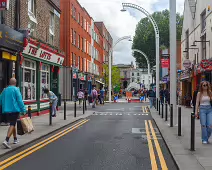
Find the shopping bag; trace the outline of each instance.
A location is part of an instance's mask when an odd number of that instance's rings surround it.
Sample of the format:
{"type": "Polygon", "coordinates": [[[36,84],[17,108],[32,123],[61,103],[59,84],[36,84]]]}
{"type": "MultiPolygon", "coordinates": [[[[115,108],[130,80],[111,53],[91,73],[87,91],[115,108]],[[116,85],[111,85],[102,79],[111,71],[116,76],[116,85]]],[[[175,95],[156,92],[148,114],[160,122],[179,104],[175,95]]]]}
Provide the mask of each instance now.
{"type": "Polygon", "coordinates": [[[23,129],[24,133],[32,133],[30,132],[34,131],[34,126],[33,128],[32,120],[28,117],[24,118],[23,119],[22,117],[21,122],[23,129]]]}
{"type": "Polygon", "coordinates": [[[143,101],[144,100],[144,96],[141,96],[140,99],[140,101],[143,101]]]}
{"type": "Polygon", "coordinates": [[[25,134],[23,128],[20,118],[19,120],[18,118],[17,123],[17,134],[20,135],[24,135],[25,134]]]}

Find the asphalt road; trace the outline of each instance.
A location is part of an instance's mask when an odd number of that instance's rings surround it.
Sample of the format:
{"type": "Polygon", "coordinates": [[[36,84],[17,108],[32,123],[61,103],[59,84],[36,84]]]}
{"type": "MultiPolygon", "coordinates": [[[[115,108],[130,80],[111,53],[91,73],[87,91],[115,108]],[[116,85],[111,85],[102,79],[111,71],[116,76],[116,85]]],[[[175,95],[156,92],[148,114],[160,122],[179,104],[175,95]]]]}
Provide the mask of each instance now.
{"type": "MultiPolygon", "coordinates": [[[[13,162],[9,164],[8,170],[54,170],[149,170],[153,169],[155,170],[165,168],[172,170],[176,170],[177,168],[151,116],[143,107],[146,104],[132,103],[123,103],[117,104],[107,104],[104,106],[99,106],[95,109],[95,113],[86,119],[89,121],[58,139],[24,157],[18,161],[13,162]]],[[[21,158],[22,154],[17,158],[21,158]]]]}

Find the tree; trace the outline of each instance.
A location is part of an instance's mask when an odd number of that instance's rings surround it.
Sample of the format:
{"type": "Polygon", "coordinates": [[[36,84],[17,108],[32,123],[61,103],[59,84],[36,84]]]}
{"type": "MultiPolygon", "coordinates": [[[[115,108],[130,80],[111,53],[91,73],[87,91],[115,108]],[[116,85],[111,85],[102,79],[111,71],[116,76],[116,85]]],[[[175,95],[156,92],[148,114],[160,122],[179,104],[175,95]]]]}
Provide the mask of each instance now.
{"type": "MultiPolygon", "coordinates": [[[[143,51],[148,57],[150,61],[151,67],[155,65],[156,64],[155,57],[155,52],[156,54],[155,47],[155,32],[152,24],[150,20],[146,17],[146,18],[141,19],[141,21],[137,24],[134,38],[133,37],[133,42],[132,49],[137,49],[143,51]]],[[[152,16],[155,20],[157,24],[159,29],[160,39],[160,49],[169,48],[169,10],[164,10],[161,12],[156,12],[152,14],[152,16]]],[[[178,12],[177,17],[177,40],[180,40],[182,31],[183,17],[178,12]]],[[[139,63],[139,67],[143,67],[146,68],[147,66],[145,58],[140,54],[138,53],[134,53],[135,61],[139,63]]]]}
{"type": "MultiPolygon", "coordinates": [[[[112,86],[120,86],[121,82],[120,69],[116,66],[112,66],[112,79],[111,77],[112,82],[112,86]]],[[[109,69],[107,64],[103,64],[105,65],[103,66],[105,71],[105,76],[104,74],[105,78],[105,82],[107,82],[104,84],[108,85],[109,83],[109,69]]]]}

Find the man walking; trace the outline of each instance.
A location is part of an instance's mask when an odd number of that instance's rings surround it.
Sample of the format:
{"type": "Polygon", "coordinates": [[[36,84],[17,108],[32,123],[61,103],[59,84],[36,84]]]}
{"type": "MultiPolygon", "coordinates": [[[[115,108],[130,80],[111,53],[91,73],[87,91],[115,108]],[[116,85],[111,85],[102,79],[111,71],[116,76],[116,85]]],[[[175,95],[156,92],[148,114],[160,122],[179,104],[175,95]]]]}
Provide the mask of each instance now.
{"type": "Polygon", "coordinates": [[[81,109],[81,105],[83,98],[84,100],[84,94],[82,90],[80,89],[78,93],[77,94],[79,102],[79,106],[81,109]]]}
{"type": "Polygon", "coordinates": [[[9,139],[13,133],[14,141],[13,143],[16,144],[18,143],[16,132],[16,128],[15,127],[20,113],[25,113],[26,111],[19,88],[16,87],[16,80],[15,78],[11,78],[9,83],[11,84],[4,90],[0,96],[0,103],[2,106],[2,112],[3,114],[7,114],[9,123],[10,123],[10,127],[9,127],[5,141],[4,140],[3,145],[6,147],[4,148],[10,149],[11,147],[9,144],[9,139]]]}
{"type": "Polygon", "coordinates": [[[93,99],[93,103],[92,108],[95,108],[96,104],[96,100],[98,96],[98,94],[94,86],[93,89],[91,93],[92,99],[93,99]]]}

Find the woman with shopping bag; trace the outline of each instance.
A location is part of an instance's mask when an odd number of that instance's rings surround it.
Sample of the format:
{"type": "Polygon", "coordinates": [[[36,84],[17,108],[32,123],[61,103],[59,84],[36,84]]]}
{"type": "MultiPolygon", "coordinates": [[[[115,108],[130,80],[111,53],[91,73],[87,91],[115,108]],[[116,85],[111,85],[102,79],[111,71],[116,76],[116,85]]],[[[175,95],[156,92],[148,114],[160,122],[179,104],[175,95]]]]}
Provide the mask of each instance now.
{"type": "Polygon", "coordinates": [[[20,92],[19,88],[16,87],[16,80],[15,78],[11,78],[9,83],[11,84],[6,88],[5,89],[0,96],[0,103],[2,107],[2,112],[3,114],[7,114],[7,117],[10,124],[5,141],[3,142],[3,146],[8,149],[12,148],[11,147],[9,144],[9,140],[12,134],[13,134],[14,140],[13,144],[17,144],[18,142],[16,134],[16,124],[20,113],[26,113],[26,109],[24,103],[22,99],[22,96],[20,92]]]}

